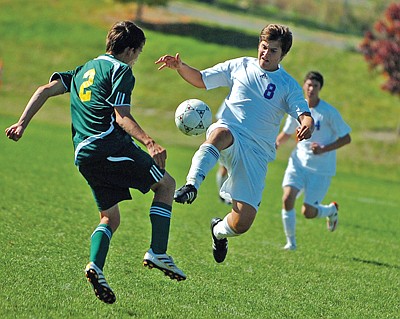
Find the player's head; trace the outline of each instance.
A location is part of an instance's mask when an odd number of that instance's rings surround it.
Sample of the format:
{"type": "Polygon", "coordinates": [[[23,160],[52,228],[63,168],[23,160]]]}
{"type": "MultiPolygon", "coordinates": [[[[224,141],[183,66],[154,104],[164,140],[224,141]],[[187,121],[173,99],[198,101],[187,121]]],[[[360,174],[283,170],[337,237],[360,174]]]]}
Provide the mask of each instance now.
{"type": "Polygon", "coordinates": [[[261,31],[259,40],[258,51],[258,58],[259,66],[263,69],[267,71],[274,71],[279,68],[279,64],[283,58],[289,51],[292,45],[292,34],[288,28],[284,26],[275,24],[271,24],[264,27],[261,31]]]}
{"type": "Polygon", "coordinates": [[[282,57],[286,55],[290,50],[292,45],[293,39],[292,33],[289,29],[288,27],[282,25],[276,24],[270,24],[266,26],[261,30],[260,35],[259,41],[261,42],[263,41],[267,42],[274,41],[279,41],[281,45],[282,53],[282,57]]]}
{"type": "Polygon", "coordinates": [[[116,55],[120,54],[127,48],[135,49],[133,50],[141,49],[145,43],[146,39],[143,31],[131,21],[121,21],[114,24],[107,34],[106,43],[106,52],[116,55]]]}
{"type": "Polygon", "coordinates": [[[319,93],[323,85],[323,77],[319,72],[315,71],[311,71],[306,74],[306,75],[304,79],[303,88],[304,93],[306,98],[309,103],[311,103],[310,106],[314,104],[315,105],[319,99],[319,93]]]}
{"type": "Polygon", "coordinates": [[[324,81],[322,74],[317,71],[311,71],[307,73],[304,78],[304,83],[308,80],[317,81],[320,85],[320,90],[323,87],[324,81]]]}

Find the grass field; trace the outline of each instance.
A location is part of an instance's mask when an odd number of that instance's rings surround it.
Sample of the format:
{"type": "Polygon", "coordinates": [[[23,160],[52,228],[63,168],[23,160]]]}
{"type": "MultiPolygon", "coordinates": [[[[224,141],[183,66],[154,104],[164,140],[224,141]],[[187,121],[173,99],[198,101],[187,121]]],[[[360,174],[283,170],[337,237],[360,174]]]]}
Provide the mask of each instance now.
{"type": "MultiPolygon", "coordinates": [[[[0,207],[2,222],[0,271],[3,275],[0,297],[0,315],[6,318],[157,318],[399,318],[399,242],[398,217],[399,197],[392,190],[399,186],[385,178],[373,178],[341,170],[332,185],[327,201],[338,199],[342,207],[339,230],[328,234],[323,220],[307,221],[298,217],[298,235],[299,249],[294,253],[283,252],[281,248],[284,242],[280,217],[280,180],[286,163],[278,160],[270,166],[268,185],[259,214],[251,231],[240,238],[231,239],[228,257],[222,266],[213,261],[210,247],[209,220],[215,216],[224,216],[228,207],[219,203],[212,173],[206,180],[198,199],[191,207],[175,205],[173,217],[169,250],[178,264],[188,275],[187,281],[178,283],[170,281],[160,272],[143,268],[140,263],[149,243],[150,225],[147,212],[151,198],[134,193],[134,201],[122,203],[122,225],[114,237],[105,271],[118,299],[116,304],[108,306],[97,301],[83,275],[83,268],[87,260],[90,233],[97,222],[96,209],[87,186],[73,166],[68,126],[32,123],[28,137],[18,143],[2,142],[2,200],[0,207]]],[[[180,161],[170,160],[169,169],[179,182],[183,180],[193,149],[170,145],[169,150],[170,159],[180,158],[180,161]]],[[[1,117],[0,124],[4,126],[12,119],[1,117]]]]}
{"type": "MultiPolygon", "coordinates": [[[[292,52],[285,58],[285,66],[300,82],[306,70],[317,67],[327,76],[323,97],[338,107],[353,129],[351,145],[339,151],[338,173],[332,183],[326,202],[337,200],[340,204],[340,224],[336,233],[326,232],[324,220],[306,220],[298,215],[298,250],[293,253],[282,251],[284,240],[280,215],[281,181],[291,145],[285,145],[269,168],[267,185],[260,210],[252,229],[242,237],[231,239],[226,263],[216,264],[212,258],[209,222],[212,217],[225,215],[229,208],[218,201],[213,171],[205,181],[195,203],[191,206],[174,205],[169,252],[189,277],[185,282],[172,282],[160,272],[142,267],[142,258],[149,245],[150,227],[148,211],[152,196],[133,192],[134,201],[121,203],[122,223],[112,242],[104,273],[117,296],[117,302],[110,306],[97,301],[82,272],[88,260],[90,235],[98,221],[97,211],[90,190],[74,166],[70,133],[67,95],[51,100],[32,122],[22,140],[15,144],[0,136],[0,217],[2,222],[0,265],[0,318],[291,318],[400,318],[400,221],[398,213],[400,206],[400,150],[398,138],[394,135],[399,119],[398,99],[379,90],[380,78],[368,72],[361,56],[353,51],[342,51],[312,43],[296,42],[292,52]]],[[[113,20],[128,17],[126,7],[105,1],[86,1],[84,5],[91,8],[91,22],[84,18],[87,13],[78,1],[48,3],[0,0],[0,32],[2,36],[0,56],[6,64],[0,89],[0,129],[16,121],[30,95],[37,86],[45,82],[53,71],[68,69],[102,52],[105,32],[113,20]]],[[[179,185],[183,182],[193,153],[203,138],[188,138],[177,132],[171,119],[174,107],[185,98],[197,96],[217,108],[226,91],[199,92],[179,80],[173,72],[156,72],[153,61],[164,53],[181,52],[185,60],[201,68],[230,57],[255,53],[252,45],[242,48],[207,43],[194,36],[170,35],[149,28],[146,47],[134,71],[139,81],[134,92],[135,114],[144,127],[167,147],[169,154],[168,169],[179,185]]]]}

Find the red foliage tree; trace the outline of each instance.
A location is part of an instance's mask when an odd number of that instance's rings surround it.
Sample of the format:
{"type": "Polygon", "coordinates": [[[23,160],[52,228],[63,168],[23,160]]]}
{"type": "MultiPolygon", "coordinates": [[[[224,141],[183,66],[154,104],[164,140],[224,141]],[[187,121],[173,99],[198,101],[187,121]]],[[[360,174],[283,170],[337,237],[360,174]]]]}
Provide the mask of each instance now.
{"type": "Polygon", "coordinates": [[[392,3],[386,10],[383,18],[375,23],[372,31],[370,30],[366,32],[363,40],[360,46],[361,51],[363,54],[371,69],[375,69],[379,71],[387,78],[386,82],[382,85],[382,89],[386,90],[395,95],[400,95],[400,3],[392,3]]]}

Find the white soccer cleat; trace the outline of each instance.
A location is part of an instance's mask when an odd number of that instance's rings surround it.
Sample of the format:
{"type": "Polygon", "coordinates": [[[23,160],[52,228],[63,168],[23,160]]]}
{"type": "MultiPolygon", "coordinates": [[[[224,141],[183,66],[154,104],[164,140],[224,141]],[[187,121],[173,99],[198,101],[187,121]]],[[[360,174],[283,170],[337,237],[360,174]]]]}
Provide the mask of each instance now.
{"type": "Polygon", "coordinates": [[[170,277],[170,279],[176,279],[177,281],[181,281],[186,279],[186,275],[174,264],[172,257],[165,254],[155,254],[151,248],[145,253],[143,261],[143,266],[147,267],[151,269],[156,268],[164,272],[165,275],[170,277]]]}
{"type": "Polygon", "coordinates": [[[87,264],[85,270],[85,274],[88,280],[91,284],[93,288],[95,294],[98,299],[106,303],[111,304],[115,302],[116,298],[114,293],[108,284],[101,270],[92,262],[87,264]]]}
{"type": "Polygon", "coordinates": [[[338,203],[334,202],[333,202],[329,205],[331,206],[335,206],[336,210],[334,213],[326,218],[327,220],[327,229],[332,232],[337,228],[338,222],[338,213],[339,207],[338,203]]]}
{"type": "Polygon", "coordinates": [[[283,248],[284,250],[291,251],[295,251],[297,247],[295,247],[297,246],[290,243],[287,243],[283,248]]]}

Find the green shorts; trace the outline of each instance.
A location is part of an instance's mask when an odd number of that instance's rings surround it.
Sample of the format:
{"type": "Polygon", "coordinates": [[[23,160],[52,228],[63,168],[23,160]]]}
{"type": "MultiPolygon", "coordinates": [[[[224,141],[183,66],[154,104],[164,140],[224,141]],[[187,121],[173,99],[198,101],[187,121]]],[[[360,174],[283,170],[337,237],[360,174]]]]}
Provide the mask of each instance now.
{"type": "Polygon", "coordinates": [[[80,172],[85,178],[92,190],[93,195],[100,211],[108,209],[121,201],[132,199],[129,188],[137,189],[144,194],[148,192],[152,185],[160,181],[165,173],[165,169],[160,169],[151,156],[136,145],[132,143],[117,153],[110,156],[103,160],[97,161],[90,164],[80,165],[78,168],[80,172]]]}

